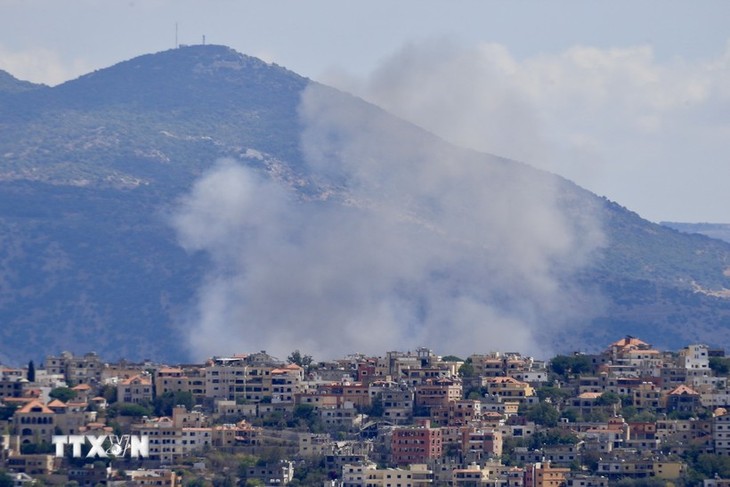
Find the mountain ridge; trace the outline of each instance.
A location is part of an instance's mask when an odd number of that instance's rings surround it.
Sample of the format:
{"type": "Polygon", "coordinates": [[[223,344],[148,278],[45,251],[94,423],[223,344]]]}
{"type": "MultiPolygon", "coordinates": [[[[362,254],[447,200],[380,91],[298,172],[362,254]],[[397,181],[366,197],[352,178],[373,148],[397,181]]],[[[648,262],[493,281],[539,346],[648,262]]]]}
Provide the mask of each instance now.
{"type": "MultiPolygon", "coordinates": [[[[40,347],[53,354],[51,347],[82,352],[92,348],[109,356],[182,360],[190,355],[184,344],[164,345],[164,337],[178,335],[210,261],[204,253],[185,253],[166,219],[170,209],[217,160],[230,157],[285,185],[302,197],[340,203],[350,198],[345,180],[317,178],[307,166],[301,145],[300,96],[313,82],[283,68],[240,54],[224,46],[192,46],[137,57],[56,86],[5,91],[0,77],[0,129],[9,136],[0,141],[3,167],[0,171],[0,221],[5,230],[0,249],[0,320],[7,324],[0,333],[6,346],[0,353],[0,360],[22,361],[40,347]]],[[[560,187],[565,209],[578,218],[584,202],[601,208],[609,241],[600,258],[578,276],[585,287],[596,286],[610,298],[603,316],[596,318],[592,326],[555,338],[582,350],[593,340],[631,333],[671,349],[698,340],[721,346],[730,342],[730,302],[712,294],[730,287],[730,245],[653,224],[617,204],[598,197],[571,182],[541,172],[541,177],[560,187]]],[[[406,124],[355,98],[324,86],[325,94],[351,106],[350,114],[383,119],[397,128],[406,124]]],[[[517,165],[527,172],[537,171],[521,163],[451,147],[439,140],[435,146],[494,164],[517,165]]],[[[409,141],[431,141],[431,135],[413,125],[409,141]]]]}

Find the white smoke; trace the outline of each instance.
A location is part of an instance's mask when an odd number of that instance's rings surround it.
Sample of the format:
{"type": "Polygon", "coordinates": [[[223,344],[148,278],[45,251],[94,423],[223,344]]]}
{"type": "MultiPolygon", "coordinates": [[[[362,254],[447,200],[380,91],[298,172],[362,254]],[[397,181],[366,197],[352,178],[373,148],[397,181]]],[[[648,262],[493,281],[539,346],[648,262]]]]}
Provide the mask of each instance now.
{"type": "Polygon", "coordinates": [[[313,84],[303,93],[300,111],[303,126],[302,149],[312,180],[333,182],[326,191],[330,199],[304,197],[234,161],[222,161],[197,183],[173,219],[182,243],[188,250],[208,252],[213,263],[202,288],[190,325],[190,347],[200,357],[263,349],[282,357],[296,348],[322,359],[357,351],[375,353],[425,345],[444,353],[467,354],[478,351],[511,349],[543,356],[552,351],[546,337],[582,316],[574,303],[587,296],[568,284],[574,272],[586,263],[603,238],[588,209],[585,218],[569,217],[558,204],[562,190],[559,180],[521,165],[457,149],[417,129],[338,92],[313,84]]]}
{"type": "Polygon", "coordinates": [[[573,46],[561,52],[544,52],[519,59],[503,45],[488,42],[464,48],[444,39],[408,44],[384,60],[379,67],[364,79],[333,72],[326,75],[326,83],[357,95],[460,146],[511,158],[562,175],[598,194],[605,195],[654,221],[726,221],[729,198],[725,182],[730,178],[730,168],[724,156],[730,149],[730,125],[726,116],[730,102],[730,42],[720,54],[707,59],[657,58],[649,45],[605,49],[588,46],[573,46]]]}

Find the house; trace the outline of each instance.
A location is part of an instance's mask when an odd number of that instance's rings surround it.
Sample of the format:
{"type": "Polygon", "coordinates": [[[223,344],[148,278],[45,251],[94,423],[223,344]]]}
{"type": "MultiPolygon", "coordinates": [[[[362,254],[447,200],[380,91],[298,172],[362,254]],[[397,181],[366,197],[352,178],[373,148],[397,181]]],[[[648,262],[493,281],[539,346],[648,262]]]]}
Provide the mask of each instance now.
{"type": "Polygon", "coordinates": [[[693,413],[697,409],[702,406],[701,401],[701,395],[696,391],[685,385],[678,386],[667,394],[666,403],[667,412],[684,412],[693,413]]]}
{"type": "Polygon", "coordinates": [[[172,487],[179,487],[181,485],[181,480],[174,471],[167,469],[139,469],[135,470],[125,470],[124,475],[136,486],[144,487],[149,486],[172,487]]]}
{"type": "Polygon", "coordinates": [[[293,462],[286,460],[281,460],[278,462],[272,462],[261,465],[250,467],[246,470],[246,480],[256,479],[264,482],[264,485],[288,485],[293,479],[294,469],[293,462]]]}
{"type": "Polygon", "coordinates": [[[487,380],[486,385],[487,393],[497,395],[503,398],[522,403],[527,402],[528,398],[534,396],[535,392],[534,388],[527,383],[519,381],[512,377],[495,377],[487,380]]]}
{"type": "Polygon", "coordinates": [[[21,444],[38,444],[44,442],[50,444],[53,436],[56,425],[56,415],[53,410],[38,400],[33,400],[23,406],[13,414],[13,425],[16,432],[20,438],[21,444]]]}
{"type": "Polygon", "coordinates": [[[117,385],[117,398],[119,402],[138,404],[151,403],[153,399],[152,379],[146,374],[142,374],[120,381],[117,385]]]}

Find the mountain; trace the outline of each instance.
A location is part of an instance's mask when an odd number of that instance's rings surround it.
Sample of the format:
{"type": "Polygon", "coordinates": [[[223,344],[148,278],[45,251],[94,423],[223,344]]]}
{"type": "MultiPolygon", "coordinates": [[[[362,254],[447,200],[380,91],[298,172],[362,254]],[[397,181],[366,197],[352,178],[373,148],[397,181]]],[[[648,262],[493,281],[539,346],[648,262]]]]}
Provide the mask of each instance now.
{"type": "MultiPolygon", "coordinates": [[[[186,360],[192,355],[184,337],[188,318],[215,257],[207,252],[185,252],[169,219],[181,200],[220,158],[230,158],[297,194],[300,201],[360,208],[377,206],[376,201],[356,197],[351,175],[330,170],[325,177],[313,171],[303,147],[302,92],[316,84],[324,97],[348,107],[338,125],[345,125],[359,117],[386,128],[370,132],[366,148],[389,160],[408,159],[401,151],[404,146],[426,147],[444,157],[461,157],[485,166],[498,177],[518,179],[527,174],[531,181],[558,188],[560,203],[572,222],[582,220],[587,207],[599,212],[607,242],[590,262],[572,275],[568,288],[590,289],[604,297],[597,315],[568,329],[555,329],[547,334],[559,350],[595,348],[627,333],[658,345],[674,348],[699,340],[720,347],[730,343],[730,302],[725,291],[730,285],[730,245],[701,235],[690,235],[644,220],[618,204],[596,196],[563,179],[512,161],[459,149],[356,98],[317,84],[285,69],[219,46],[190,46],[135,58],[54,87],[28,85],[0,72],[0,302],[0,361],[20,363],[47,353],[94,350],[108,358],[186,360]]],[[[337,145],[338,133],[332,129],[325,139],[337,145]]],[[[421,207],[439,207],[425,198],[421,207]]],[[[514,296],[504,296],[503,303],[514,302],[514,296]]],[[[386,195],[388,182],[378,181],[386,195]]],[[[333,151],[328,158],[346,157],[333,151]]],[[[526,197],[513,193],[516,203],[526,197]]]]}
{"type": "Polygon", "coordinates": [[[684,233],[695,234],[699,234],[728,242],[730,242],[730,224],[714,223],[693,223],[671,222],[661,222],[661,225],[677,230],[684,233]]]}
{"type": "Polygon", "coordinates": [[[0,70],[0,95],[8,93],[15,93],[43,88],[48,86],[32,83],[27,81],[19,80],[6,71],[0,70]]]}

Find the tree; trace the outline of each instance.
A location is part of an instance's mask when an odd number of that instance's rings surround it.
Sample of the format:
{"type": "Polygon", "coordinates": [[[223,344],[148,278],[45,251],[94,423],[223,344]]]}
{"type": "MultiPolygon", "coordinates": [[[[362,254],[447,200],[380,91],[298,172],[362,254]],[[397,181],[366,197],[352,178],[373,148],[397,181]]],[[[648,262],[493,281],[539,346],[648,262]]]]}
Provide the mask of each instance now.
{"type": "Polygon", "coordinates": [[[541,402],[527,409],[526,414],[525,414],[528,420],[533,421],[537,424],[552,427],[557,425],[560,417],[559,411],[551,404],[545,402],[541,402]]]}
{"type": "Polygon", "coordinates": [[[590,372],[592,369],[592,365],[589,358],[584,355],[575,355],[571,356],[559,355],[550,360],[550,367],[553,372],[561,376],[566,377],[570,375],[578,375],[590,372]]]}
{"type": "Polygon", "coordinates": [[[716,375],[727,375],[730,371],[730,358],[720,357],[709,357],[709,365],[710,369],[714,371],[716,375]]]}
{"type": "Polygon", "coordinates": [[[613,392],[609,391],[603,393],[596,401],[598,405],[605,406],[611,406],[620,404],[622,401],[621,396],[613,392]]]}
{"type": "Polygon", "coordinates": [[[578,411],[574,408],[568,408],[561,411],[561,418],[565,418],[566,419],[570,422],[574,422],[578,421],[578,417],[579,417],[578,411]]]}
{"type": "Polygon", "coordinates": [[[0,421],[6,421],[10,419],[14,414],[18,407],[17,405],[10,405],[6,406],[0,406],[0,421]]]}
{"type": "Polygon", "coordinates": [[[549,429],[535,433],[529,439],[529,447],[533,449],[539,449],[548,446],[570,444],[574,444],[578,443],[579,439],[572,431],[560,428],[549,428],[549,429]]]}
{"type": "Polygon", "coordinates": [[[27,380],[30,382],[35,382],[36,378],[36,373],[34,364],[33,360],[30,360],[28,364],[27,376],[27,380]]]}
{"type": "Polygon", "coordinates": [[[106,403],[112,404],[117,402],[117,388],[111,385],[107,384],[102,387],[100,395],[108,402],[106,403]]]}
{"type": "Polygon", "coordinates": [[[12,477],[3,470],[0,470],[0,487],[12,487],[15,485],[12,477]]]}
{"type": "Polygon", "coordinates": [[[542,402],[548,399],[554,404],[561,404],[565,403],[567,399],[573,397],[573,392],[571,389],[552,386],[544,386],[537,389],[536,393],[542,402]]]}
{"type": "Polygon", "coordinates": [[[147,416],[152,416],[152,409],[141,404],[125,403],[118,403],[108,408],[108,416],[111,418],[116,417],[117,413],[120,416],[138,417],[147,416]]]}
{"type": "Polygon", "coordinates": [[[191,410],[195,404],[193,394],[187,391],[169,391],[157,397],[153,400],[154,411],[157,416],[168,416],[172,415],[173,407],[180,405],[185,406],[187,410],[191,410]]]}
{"type": "Polygon", "coordinates": [[[369,407],[363,408],[364,413],[371,417],[382,417],[385,411],[382,398],[382,393],[377,393],[372,399],[369,407]]]}
{"type": "Polygon", "coordinates": [[[469,377],[475,377],[475,370],[470,358],[459,367],[458,372],[459,376],[464,378],[469,377]]]}
{"type": "Polygon", "coordinates": [[[313,359],[311,355],[302,355],[299,349],[294,350],[287,358],[288,363],[292,363],[297,365],[307,370],[312,363],[313,359]]]}
{"type": "Polygon", "coordinates": [[[699,472],[709,478],[711,478],[716,475],[722,478],[730,477],[730,457],[714,454],[700,454],[694,462],[693,461],[692,467],[699,472]]]}
{"type": "Polygon", "coordinates": [[[464,362],[464,360],[457,356],[453,355],[449,355],[442,357],[441,361],[446,362],[464,362]]]}
{"type": "Polygon", "coordinates": [[[50,391],[49,396],[54,399],[57,399],[63,402],[67,402],[76,397],[77,393],[73,389],[66,387],[58,387],[50,391]]]}
{"type": "Polygon", "coordinates": [[[320,417],[314,406],[310,404],[299,404],[295,406],[293,413],[293,421],[302,426],[306,426],[311,431],[318,431],[320,429],[320,417]]]}

